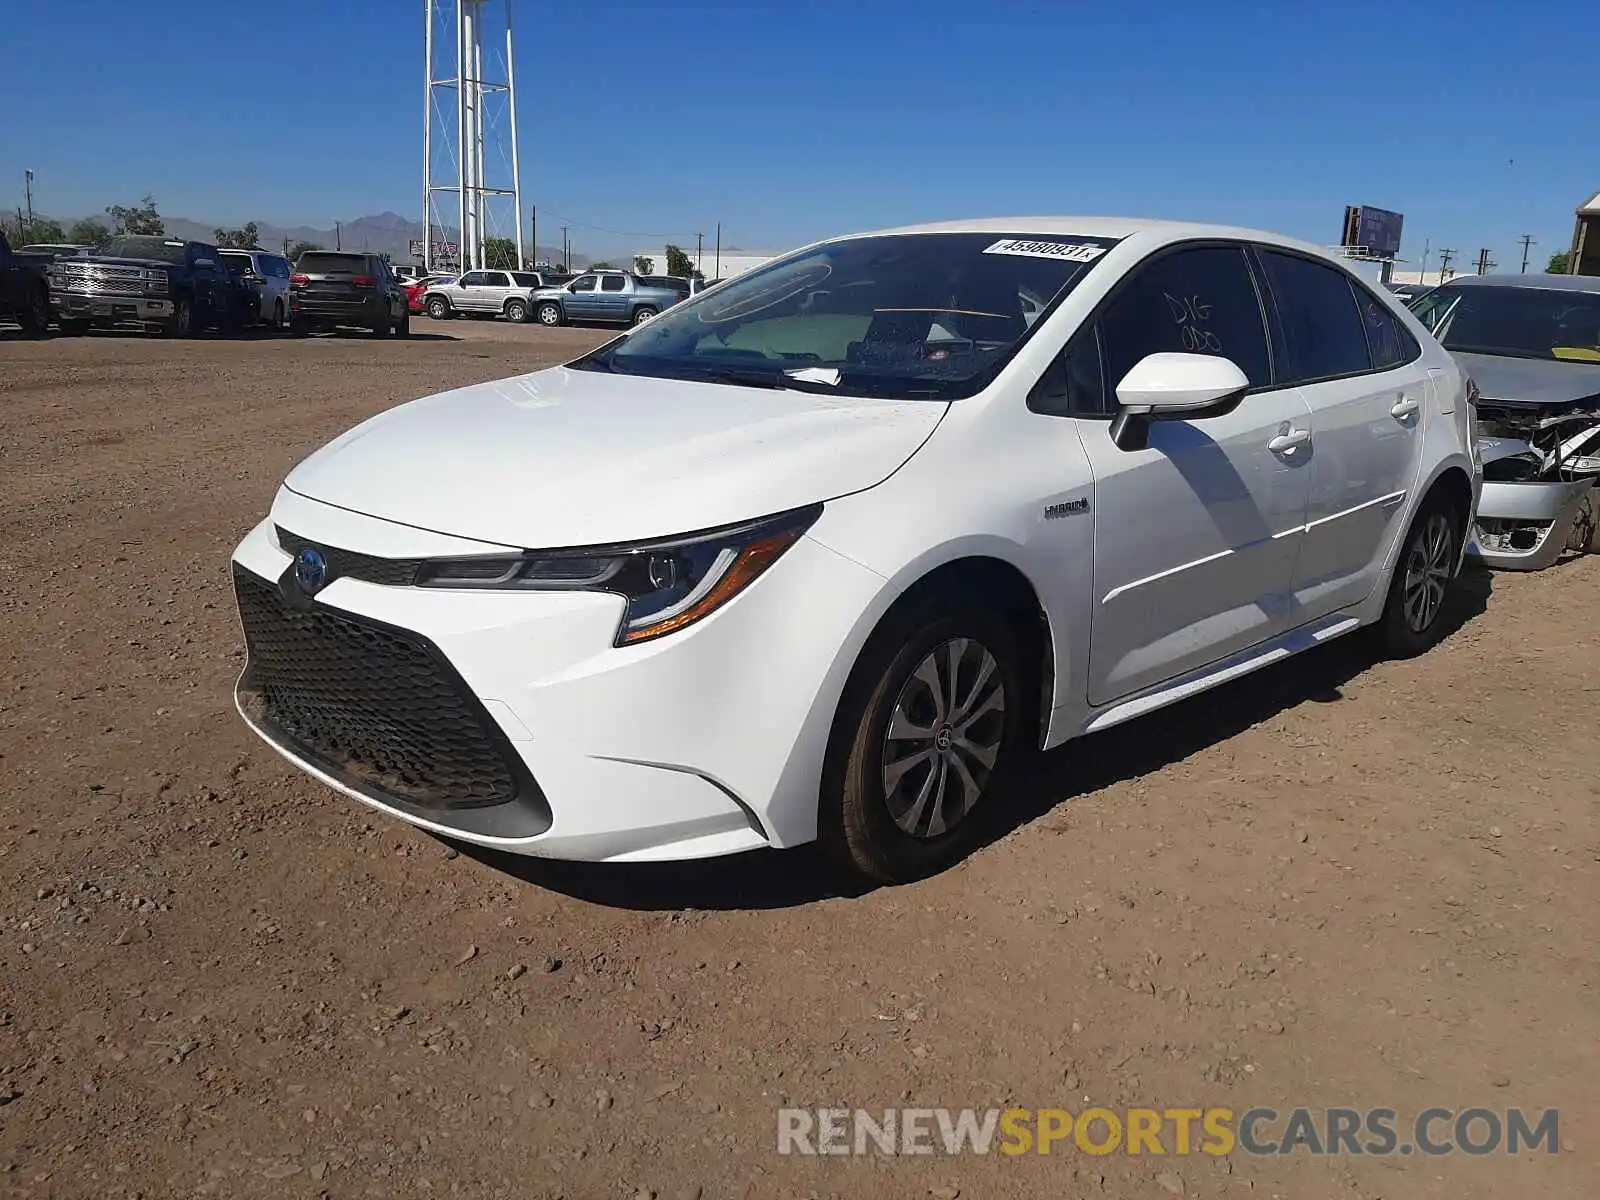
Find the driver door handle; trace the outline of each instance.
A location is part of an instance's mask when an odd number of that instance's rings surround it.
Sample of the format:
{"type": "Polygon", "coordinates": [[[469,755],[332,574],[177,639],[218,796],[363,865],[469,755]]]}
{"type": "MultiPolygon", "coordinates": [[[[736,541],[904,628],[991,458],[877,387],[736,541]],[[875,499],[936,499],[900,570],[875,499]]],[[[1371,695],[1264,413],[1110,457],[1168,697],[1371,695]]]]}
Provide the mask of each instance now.
{"type": "Polygon", "coordinates": [[[1309,442],[1312,436],[1310,429],[1293,429],[1275,436],[1268,442],[1268,449],[1274,453],[1291,453],[1298,447],[1309,442]]]}
{"type": "Polygon", "coordinates": [[[1403,419],[1416,413],[1420,408],[1420,403],[1415,397],[1402,395],[1389,410],[1392,416],[1398,419],[1403,419]]]}

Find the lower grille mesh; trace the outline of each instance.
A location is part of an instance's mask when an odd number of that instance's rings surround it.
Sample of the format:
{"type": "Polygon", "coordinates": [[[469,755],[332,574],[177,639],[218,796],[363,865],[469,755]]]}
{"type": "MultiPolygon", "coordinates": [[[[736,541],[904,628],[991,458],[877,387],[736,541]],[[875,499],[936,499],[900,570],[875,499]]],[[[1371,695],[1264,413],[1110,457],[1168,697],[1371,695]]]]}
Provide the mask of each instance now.
{"type": "Polygon", "coordinates": [[[235,591],[250,658],[238,691],[252,720],[323,769],[361,789],[429,808],[467,808],[506,803],[517,797],[519,781],[482,708],[459,677],[427,643],[413,635],[323,607],[291,607],[276,586],[235,567],[235,591]]]}

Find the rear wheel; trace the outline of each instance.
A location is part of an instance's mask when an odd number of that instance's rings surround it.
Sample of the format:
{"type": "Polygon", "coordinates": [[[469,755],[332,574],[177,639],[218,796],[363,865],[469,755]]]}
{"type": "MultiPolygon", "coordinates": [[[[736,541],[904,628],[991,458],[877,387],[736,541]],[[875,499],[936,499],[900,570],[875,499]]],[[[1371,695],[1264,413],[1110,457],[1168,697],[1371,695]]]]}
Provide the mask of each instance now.
{"type": "Polygon", "coordinates": [[[514,299],[507,302],[504,312],[506,319],[514,323],[525,323],[528,317],[528,308],[526,303],[521,300],[514,299]]]}
{"type": "Polygon", "coordinates": [[[408,310],[402,316],[396,328],[397,336],[404,338],[408,338],[411,332],[410,321],[410,314],[408,310]]]}
{"type": "Polygon", "coordinates": [[[435,320],[448,320],[452,315],[452,310],[448,301],[442,297],[437,296],[427,299],[426,310],[429,317],[435,320]]]}
{"type": "Polygon", "coordinates": [[[44,287],[34,286],[28,289],[19,317],[22,329],[28,336],[41,337],[47,332],[50,313],[48,295],[44,287]]]}
{"type": "Polygon", "coordinates": [[[1463,519],[1443,492],[1434,492],[1425,499],[1402,543],[1383,614],[1374,630],[1381,651],[1389,657],[1403,658],[1418,655],[1438,643],[1445,634],[1443,615],[1447,594],[1455,576],[1463,534],[1463,519]]]}
{"type": "Polygon", "coordinates": [[[381,309],[375,322],[369,329],[370,335],[375,338],[387,338],[393,331],[394,327],[388,307],[384,305],[381,309]]]}
{"type": "Polygon", "coordinates": [[[932,593],[876,632],[858,661],[843,696],[829,746],[820,799],[819,836],[828,855],[849,874],[884,884],[924,877],[953,863],[975,846],[1022,753],[1029,703],[1017,634],[1008,616],[978,600],[932,593]]]}
{"type": "Polygon", "coordinates": [[[633,315],[632,324],[636,325],[640,325],[657,315],[658,309],[648,305],[644,305],[639,307],[635,310],[633,315]]]}
{"type": "Polygon", "coordinates": [[[165,327],[165,334],[170,337],[182,338],[192,336],[195,331],[192,305],[187,297],[179,297],[174,303],[174,310],[165,327]]]}
{"type": "Polygon", "coordinates": [[[538,305],[535,313],[537,321],[542,325],[548,327],[555,327],[563,324],[563,313],[560,305],[556,302],[546,301],[538,305]]]}

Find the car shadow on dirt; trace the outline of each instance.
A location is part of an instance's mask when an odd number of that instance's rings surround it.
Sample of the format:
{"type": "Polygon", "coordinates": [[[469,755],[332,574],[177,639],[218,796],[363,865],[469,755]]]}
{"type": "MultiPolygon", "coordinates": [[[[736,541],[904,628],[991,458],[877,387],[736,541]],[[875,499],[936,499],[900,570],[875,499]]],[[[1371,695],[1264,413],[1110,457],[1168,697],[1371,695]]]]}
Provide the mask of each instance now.
{"type": "MultiPolygon", "coordinates": [[[[986,830],[985,846],[1075,798],[1154,772],[1303,703],[1336,703],[1342,700],[1342,687],[1375,663],[1365,638],[1358,632],[1162,710],[1036,756],[986,830]]],[[[593,864],[534,859],[440,838],[477,861],[524,882],[603,906],[642,911],[775,909],[864,894],[872,889],[848,885],[833,871],[814,844],[787,851],[759,851],[700,861],[641,864],[593,864]]],[[[1469,565],[1445,603],[1446,640],[1485,611],[1492,588],[1492,575],[1469,565]]]]}

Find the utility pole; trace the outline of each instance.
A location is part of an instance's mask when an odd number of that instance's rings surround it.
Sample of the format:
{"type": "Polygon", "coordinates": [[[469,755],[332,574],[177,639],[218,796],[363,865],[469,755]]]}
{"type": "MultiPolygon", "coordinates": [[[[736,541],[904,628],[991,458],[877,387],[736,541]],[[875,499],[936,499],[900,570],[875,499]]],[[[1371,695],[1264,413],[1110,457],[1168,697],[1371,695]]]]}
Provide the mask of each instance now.
{"type": "Polygon", "coordinates": [[[1497,265],[1489,260],[1489,251],[1486,247],[1480,250],[1477,260],[1477,274],[1481,276],[1487,274],[1490,267],[1497,265]]]}
{"type": "Polygon", "coordinates": [[[537,221],[536,206],[530,205],[530,253],[535,261],[539,260],[537,241],[537,221]]]}
{"type": "Polygon", "coordinates": [[[1523,246],[1523,250],[1521,264],[1521,273],[1526,273],[1528,264],[1531,245],[1536,243],[1531,235],[1524,234],[1520,240],[1523,246]]]}
{"type": "Polygon", "coordinates": [[[572,270],[568,232],[569,227],[566,225],[562,225],[562,261],[561,265],[564,271],[568,271],[572,270]]]}
{"type": "Polygon", "coordinates": [[[1440,264],[1439,268],[1440,274],[1440,284],[1446,283],[1446,277],[1450,262],[1454,256],[1455,252],[1453,248],[1442,248],[1440,252],[1440,264]]]}
{"type": "Polygon", "coordinates": [[[1429,255],[1431,244],[1431,240],[1425,238],[1425,243],[1424,250],[1421,257],[1418,284],[1422,284],[1425,278],[1427,267],[1427,262],[1429,255]]]}
{"type": "Polygon", "coordinates": [[[721,278],[720,265],[720,221],[718,221],[716,227],[715,273],[714,278],[721,278]]]}
{"type": "Polygon", "coordinates": [[[31,240],[34,217],[32,194],[32,183],[34,179],[34,171],[30,169],[25,169],[25,187],[27,214],[27,224],[28,232],[23,235],[25,240],[31,240]]]}
{"type": "Polygon", "coordinates": [[[703,244],[703,234],[698,232],[696,234],[697,244],[695,266],[696,272],[703,275],[701,268],[702,264],[703,244]]]}
{"type": "Polygon", "coordinates": [[[342,250],[342,223],[336,220],[336,250],[342,250]]]}

